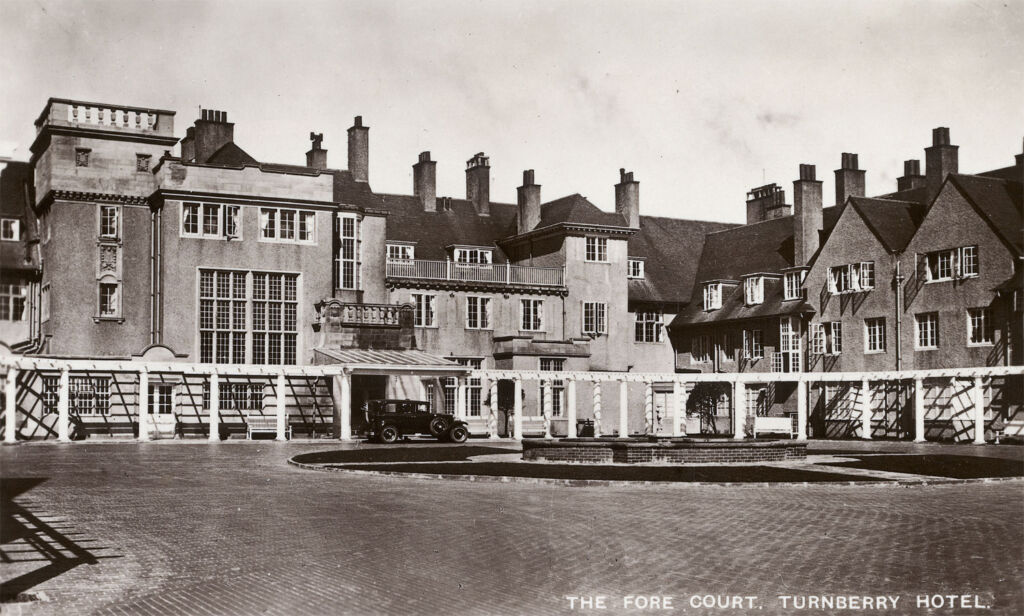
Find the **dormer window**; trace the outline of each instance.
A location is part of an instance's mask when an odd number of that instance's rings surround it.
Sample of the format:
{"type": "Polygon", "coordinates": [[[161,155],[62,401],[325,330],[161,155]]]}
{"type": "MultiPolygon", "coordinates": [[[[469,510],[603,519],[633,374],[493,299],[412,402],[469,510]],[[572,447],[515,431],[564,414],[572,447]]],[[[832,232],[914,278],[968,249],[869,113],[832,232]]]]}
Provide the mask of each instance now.
{"type": "Polygon", "coordinates": [[[744,279],[744,294],[745,304],[748,306],[758,305],[764,302],[764,276],[753,276],[744,279]]]}
{"type": "Polygon", "coordinates": [[[387,243],[387,259],[392,261],[397,260],[403,261],[414,260],[415,251],[415,246],[408,244],[401,244],[387,243]]]}
{"type": "Polygon", "coordinates": [[[806,274],[806,270],[787,272],[784,275],[784,300],[797,300],[803,298],[802,285],[806,274]]]}
{"type": "Polygon", "coordinates": [[[489,249],[473,248],[454,248],[454,259],[457,263],[480,264],[487,265],[492,263],[492,251],[489,249]]]}
{"type": "Polygon", "coordinates": [[[703,292],[704,304],[704,310],[714,310],[722,308],[722,284],[718,282],[712,282],[710,283],[705,283],[703,292]]]}
{"type": "Polygon", "coordinates": [[[640,259],[636,259],[630,258],[628,261],[628,266],[627,277],[633,279],[642,279],[645,277],[644,270],[644,261],[640,259]]]}

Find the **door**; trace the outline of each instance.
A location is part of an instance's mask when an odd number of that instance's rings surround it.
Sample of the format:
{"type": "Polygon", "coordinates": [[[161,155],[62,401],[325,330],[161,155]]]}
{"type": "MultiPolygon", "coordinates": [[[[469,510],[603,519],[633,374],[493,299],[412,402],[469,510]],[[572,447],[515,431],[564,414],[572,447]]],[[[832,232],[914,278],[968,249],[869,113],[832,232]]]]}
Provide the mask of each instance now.
{"type": "Polygon", "coordinates": [[[174,386],[167,384],[149,384],[148,410],[151,423],[150,428],[152,438],[171,438],[175,437],[176,419],[174,411],[174,386]]]}

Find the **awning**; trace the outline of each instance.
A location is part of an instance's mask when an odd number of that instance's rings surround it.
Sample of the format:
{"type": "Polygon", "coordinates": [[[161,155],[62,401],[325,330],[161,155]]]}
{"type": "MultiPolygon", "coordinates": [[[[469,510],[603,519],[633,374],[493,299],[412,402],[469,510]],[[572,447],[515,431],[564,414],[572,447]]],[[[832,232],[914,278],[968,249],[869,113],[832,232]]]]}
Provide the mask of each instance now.
{"type": "Polygon", "coordinates": [[[433,376],[457,376],[467,374],[471,368],[438,356],[417,350],[377,350],[355,349],[314,349],[314,365],[339,364],[352,369],[353,374],[411,374],[433,376]]]}

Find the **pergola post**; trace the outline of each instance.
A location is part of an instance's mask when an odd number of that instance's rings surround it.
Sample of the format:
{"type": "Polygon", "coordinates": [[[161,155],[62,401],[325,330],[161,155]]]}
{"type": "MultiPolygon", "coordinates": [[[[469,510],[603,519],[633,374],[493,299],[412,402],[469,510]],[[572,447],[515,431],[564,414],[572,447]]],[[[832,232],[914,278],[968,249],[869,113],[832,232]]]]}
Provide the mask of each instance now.
{"type": "Polygon", "coordinates": [[[149,425],[149,375],[147,369],[143,369],[139,371],[138,389],[138,441],[145,442],[150,440],[149,425]]]}
{"type": "Polygon", "coordinates": [[[594,437],[601,437],[601,422],[602,402],[601,398],[602,394],[601,389],[601,383],[598,379],[593,382],[593,411],[594,433],[594,437]]]}
{"type": "Polygon", "coordinates": [[[522,440],[523,436],[523,408],[522,393],[523,391],[521,378],[517,377],[514,380],[514,398],[513,437],[517,440],[522,440]]]}
{"type": "Polygon", "coordinates": [[[871,413],[870,390],[870,384],[868,380],[864,379],[861,383],[860,392],[860,405],[861,433],[861,438],[865,440],[872,440],[871,427],[871,413]]]}
{"type": "Polygon", "coordinates": [[[925,414],[924,383],[922,378],[916,378],[914,381],[914,422],[915,426],[914,437],[914,442],[925,442],[925,414]]]}
{"type": "Polygon", "coordinates": [[[679,437],[687,435],[686,426],[686,406],[688,399],[688,393],[684,384],[674,380],[672,384],[673,412],[673,427],[672,436],[679,437]]]}
{"type": "Polygon", "coordinates": [[[656,434],[657,428],[653,399],[653,383],[650,381],[646,381],[644,390],[645,420],[645,434],[650,435],[656,434]]]}
{"type": "Polygon", "coordinates": [[[66,367],[62,369],[59,382],[58,399],[58,441],[63,442],[70,442],[70,435],[69,424],[70,420],[69,413],[70,391],[70,370],[66,367]]]}
{"type": "Polygon", "coordinates": [[[797,440],[803,441],[807,440],[808,401],[808,383],[802,379],[797,382],[797,440]]]}
{"type": "Polygon", "coordinates": [[[16,401],[18,369],[13,367],[9,367],[5,379],[5,431],[4,442],[12,444],[16,443],[17,421],[16,413],[17,409],[16,401]]]}
{"type": "Polygon", "coordinates": [[[286,441],[287,420],[286,409],[286,393],[287,379],[283,370],[278,373],[275,393],[276,401],[276,440],[281,441],[286,441]]]}
{"type": "Polygon", "coordinates": [[[351,426],[352,411],[351,406],[351,373],[347,371],[343,370],[340,376],[340,389],[341,407],[339,415],[340,421],[339,440],[347,441],[352,439],[351,426]]]}
{"type": "Polygon", "coordinates": [[[543,396],[542,407],[544,430],[544,438],[549,439],[552,437],[551,430],[551,426],[553,395],[553,380],[541,381],[543,396]]]}
{"type": "Polygon", "coordinates": [[[220,403],[219,396],[219,377],[218,373],[214,372],[210,374],[209,385],[209,431],[208,440],[215,442],[220,440],[219,433],[219,423],[220,425],[219,408],[220,403]]]}
{"type": "Polygon", "coordinates": [[[489,401],[489,419],[488,426],[490,439],[499,439],[497,423],[498,405],[498,384],[497,380],[493,379],[488,382],[490,386],[488,399],[489,401]]]}
{"type": "Polygon", "coordinates": [[[741,381],[737,380],[734,384],[733,401],[733,421],[734,439],[739,440],[745,438],[745,432],[744,434],[746,415],[745,384],[741,381]]]}
{"type": "Polygon", "coordinates": [[[974,444],[985,444],[984,404],[985,400],[982,376],[975,376],[973,386],[974,410],[974,444]]]}
{"type": "Polygon", "coordinates": [[[624,379],[619,381],[619,408],[620,412],[619,419],[618,438],[628,438],[628,382],[624,379]]]}
{"type": "Polygon", "coordinates": [[[576,398],[576,384],[575,380],[569,379],[566,383],[567,429],[567,438],[577,438],[577,430],[576,423],[577,419],[576,398]]]}
{"type": "Polygon", "coordinates": [[[459,376],[457,379],[455,418],[459,419],[465,419],[466,415],[466,381],[465,377],[459,376]]]}

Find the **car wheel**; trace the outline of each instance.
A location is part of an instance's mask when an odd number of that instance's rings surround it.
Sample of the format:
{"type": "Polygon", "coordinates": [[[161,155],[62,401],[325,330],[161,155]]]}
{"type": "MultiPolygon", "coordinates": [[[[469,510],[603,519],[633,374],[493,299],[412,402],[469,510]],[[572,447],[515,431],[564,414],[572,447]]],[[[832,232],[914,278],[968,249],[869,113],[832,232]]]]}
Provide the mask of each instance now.
{"type": "Polygon", "coordinates": [[[387,425],[380,430],[378,437],[381,443],[391,444],[397,441],[399,437],[399,431],[395,426],[387,425]]]}
{"type": "Polygon", "coordinates": [[[429,431],[432,436],[440,439],[447,433],[449,428],[448,421],[442,417],[434,417],[429,424],[429,431]]]}
{"type": "Polygon", "coordinates": [[[467,429],[465,426],[457,425],[452,427],[448,434],[448,438],[451,442],[458,443],[464,443],[468,438],[469,434],[467,429]]]}

